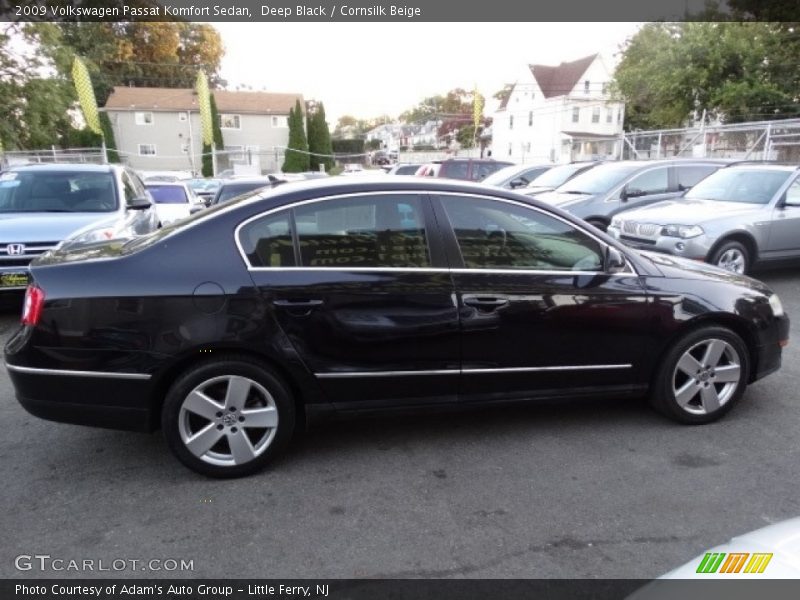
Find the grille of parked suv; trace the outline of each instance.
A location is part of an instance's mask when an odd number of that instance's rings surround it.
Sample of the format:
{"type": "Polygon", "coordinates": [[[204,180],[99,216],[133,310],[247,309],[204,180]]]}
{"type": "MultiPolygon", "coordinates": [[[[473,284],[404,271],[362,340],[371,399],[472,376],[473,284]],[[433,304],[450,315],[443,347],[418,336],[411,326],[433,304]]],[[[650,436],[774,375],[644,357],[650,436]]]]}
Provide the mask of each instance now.
{"type": "Polygon", "coordinates": [[[636,235],[646,237],[652,237],[658,232],[658,226],[653,224],[640,224],[629,221],[625,221],[622,226],[623,232],[629,235],[636,235]]]}
{"type": "Polygon", "coordinates": [[[51,242],[22,242],[0,243],[0,267],[22,266],[26,266],[36,257],[55,247],[58,243],[56,240],[51,242]]]}

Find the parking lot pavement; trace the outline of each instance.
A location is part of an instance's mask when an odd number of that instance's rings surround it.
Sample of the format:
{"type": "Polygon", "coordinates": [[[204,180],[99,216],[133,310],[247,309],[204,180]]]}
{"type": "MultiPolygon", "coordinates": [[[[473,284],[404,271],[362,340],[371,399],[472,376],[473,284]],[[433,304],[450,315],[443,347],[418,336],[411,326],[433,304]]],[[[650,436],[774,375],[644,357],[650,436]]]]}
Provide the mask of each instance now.
{"type": "MultiPolygon", "coordinates": [[[[195,475],[172,458],[160,434],[134,434],[51,423],[29,416],[16,402],[5,371],[0,376],[0,485],[1,577],[38,576],[39,571],[16,571],[14,557],[36,553],[69,560],[193,560],[193,577],[548,577],[645,578],[659,575],[732,536],[800,514],[800,375],[798,341],[785,351],[783,370],[750,387],[741,403],[719,423],[695,427],[676,425],[634,401],[565,402],[449,415],[353,421],[309,433],[267,471],[246,479],[219,482],[195,475]]],[[[780,293],[789,315],[800,323],[800,271],[786,270],[759,274],[780,293]]],[[[0,314],[0,336],[4,342],[16,327],[16,311],[0,314]]],[[[125,571],[128,576],[173,576],[177,573],[125,571]]],[[[92,572],[46,572],[50,576],[92,576],[92,572]]]]}

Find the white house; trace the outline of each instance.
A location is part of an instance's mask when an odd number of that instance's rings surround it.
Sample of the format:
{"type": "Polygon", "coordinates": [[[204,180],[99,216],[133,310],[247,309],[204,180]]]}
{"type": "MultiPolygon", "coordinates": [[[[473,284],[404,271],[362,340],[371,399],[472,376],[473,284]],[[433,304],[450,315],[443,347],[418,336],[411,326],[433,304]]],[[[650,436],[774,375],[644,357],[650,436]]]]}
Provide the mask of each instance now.
{"type": "Polygon", "coordinates": [[[624,104],[612,101],[608,92],[612,74],[607,62],[598,54],[568,62],[563,62],[557,66],[529,65],[521,72],[510,93],[495,113],[492,128],[492,157],[521,163],[541,161],[565,162],[597,158],[613,157],[618,155],[624,115],[624,104]]]}

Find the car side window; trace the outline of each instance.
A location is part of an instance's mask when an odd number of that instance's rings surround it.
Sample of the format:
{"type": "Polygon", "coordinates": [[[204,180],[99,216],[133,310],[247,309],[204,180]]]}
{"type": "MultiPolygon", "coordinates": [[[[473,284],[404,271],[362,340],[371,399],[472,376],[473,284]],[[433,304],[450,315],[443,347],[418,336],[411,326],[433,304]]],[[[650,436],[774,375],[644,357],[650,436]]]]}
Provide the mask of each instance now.
{"type": "Polygon", "coordinates": [[[791,204],[795,206],[800,205],[800,179],[797,179],[790,185],[786,192],[785,198],[785,202],[791,204]]]}
{"type": "Polygon", "coordinates": [[[664,193],[668,191],[668,168],[660,168],[648,171],[635,177],[627,184],[626,189],[629,195],[633,196],[640,195],[646,195],[664,193]]]}
{"type": "Polygon", "coordinates": [[[523,269],[553,271],[601,271],[603,267],[603,247],[601,243],[570,224],[536,210],[509,203],[492,200],[448,196],[441,199],[457,240],[465,268],[478,269],[523,269]]]}
{"type": "Polygon", "coordinates": [[[239,239],[242,248],[251,266],[256,267],[296,267],[296,255],[292,237],[291,224],[291,211],[285,210],[250,222],[240,230],[239,239]]]}
{"type": "Polygon", "coordinates": [[[468,177],[469,164],[465,161],[453,161],[451,162],[446,162],[442,163],[441,168],[440,175],[444,177],[456,179],[466,180],[468,177]]]}
{"type": "Polygon", "coordinates": [[[431,265],[423,219],[421,201],[417,195],[389,195],[382,194],[326,200],[301,206],[294,209],[294,214],[302,267],[370,267],[423,268],[431,265]]]}
{"type": "Polygon", "coordinates": [[[706,177],[717,170],[718,166],[706,165],[696,165],[694,166],[678,166],[675,168],[677,180],[678,190],[683,191],[690,189],[706,177]]]}
{"type": "Polygon", "coordinates": [[[297,266],[319,268],[373,267],[420,268],[431,266],[420,197],[415,195],[388,195],[383,194],[325,200],[311,203],[252,221],[240,229],[239,241],[250,264],[255,267],[290,267],[297,266]],[[292,241],[292,227],[296,229],[297,252],[292,241]]]}

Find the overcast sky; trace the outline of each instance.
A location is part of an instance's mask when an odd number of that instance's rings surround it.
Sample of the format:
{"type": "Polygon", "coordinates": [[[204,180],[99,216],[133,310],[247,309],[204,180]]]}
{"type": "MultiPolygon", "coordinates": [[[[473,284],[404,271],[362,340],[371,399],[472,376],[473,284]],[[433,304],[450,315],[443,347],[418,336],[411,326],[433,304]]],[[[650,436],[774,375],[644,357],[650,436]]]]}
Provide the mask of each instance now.
{"type": "Polygon", "coordinates": [[[232,90],[241,85],[273,92],[300,92],[307,99],[323,100],[331,128],[341,115],[349,114],[361,119],[387,114],[395,117],[424,98],[459,87],[471,90],[475,85],[487,97],[487,115],[494,107],[488,99],[507,82],[513,82],[520,69],[529,63],[556,64],[600,52],[611,59],[628,37],[635,33],[640,24],[630,23],[213,23],[221,34],[226,51],[220,72],[232,90]]]}

